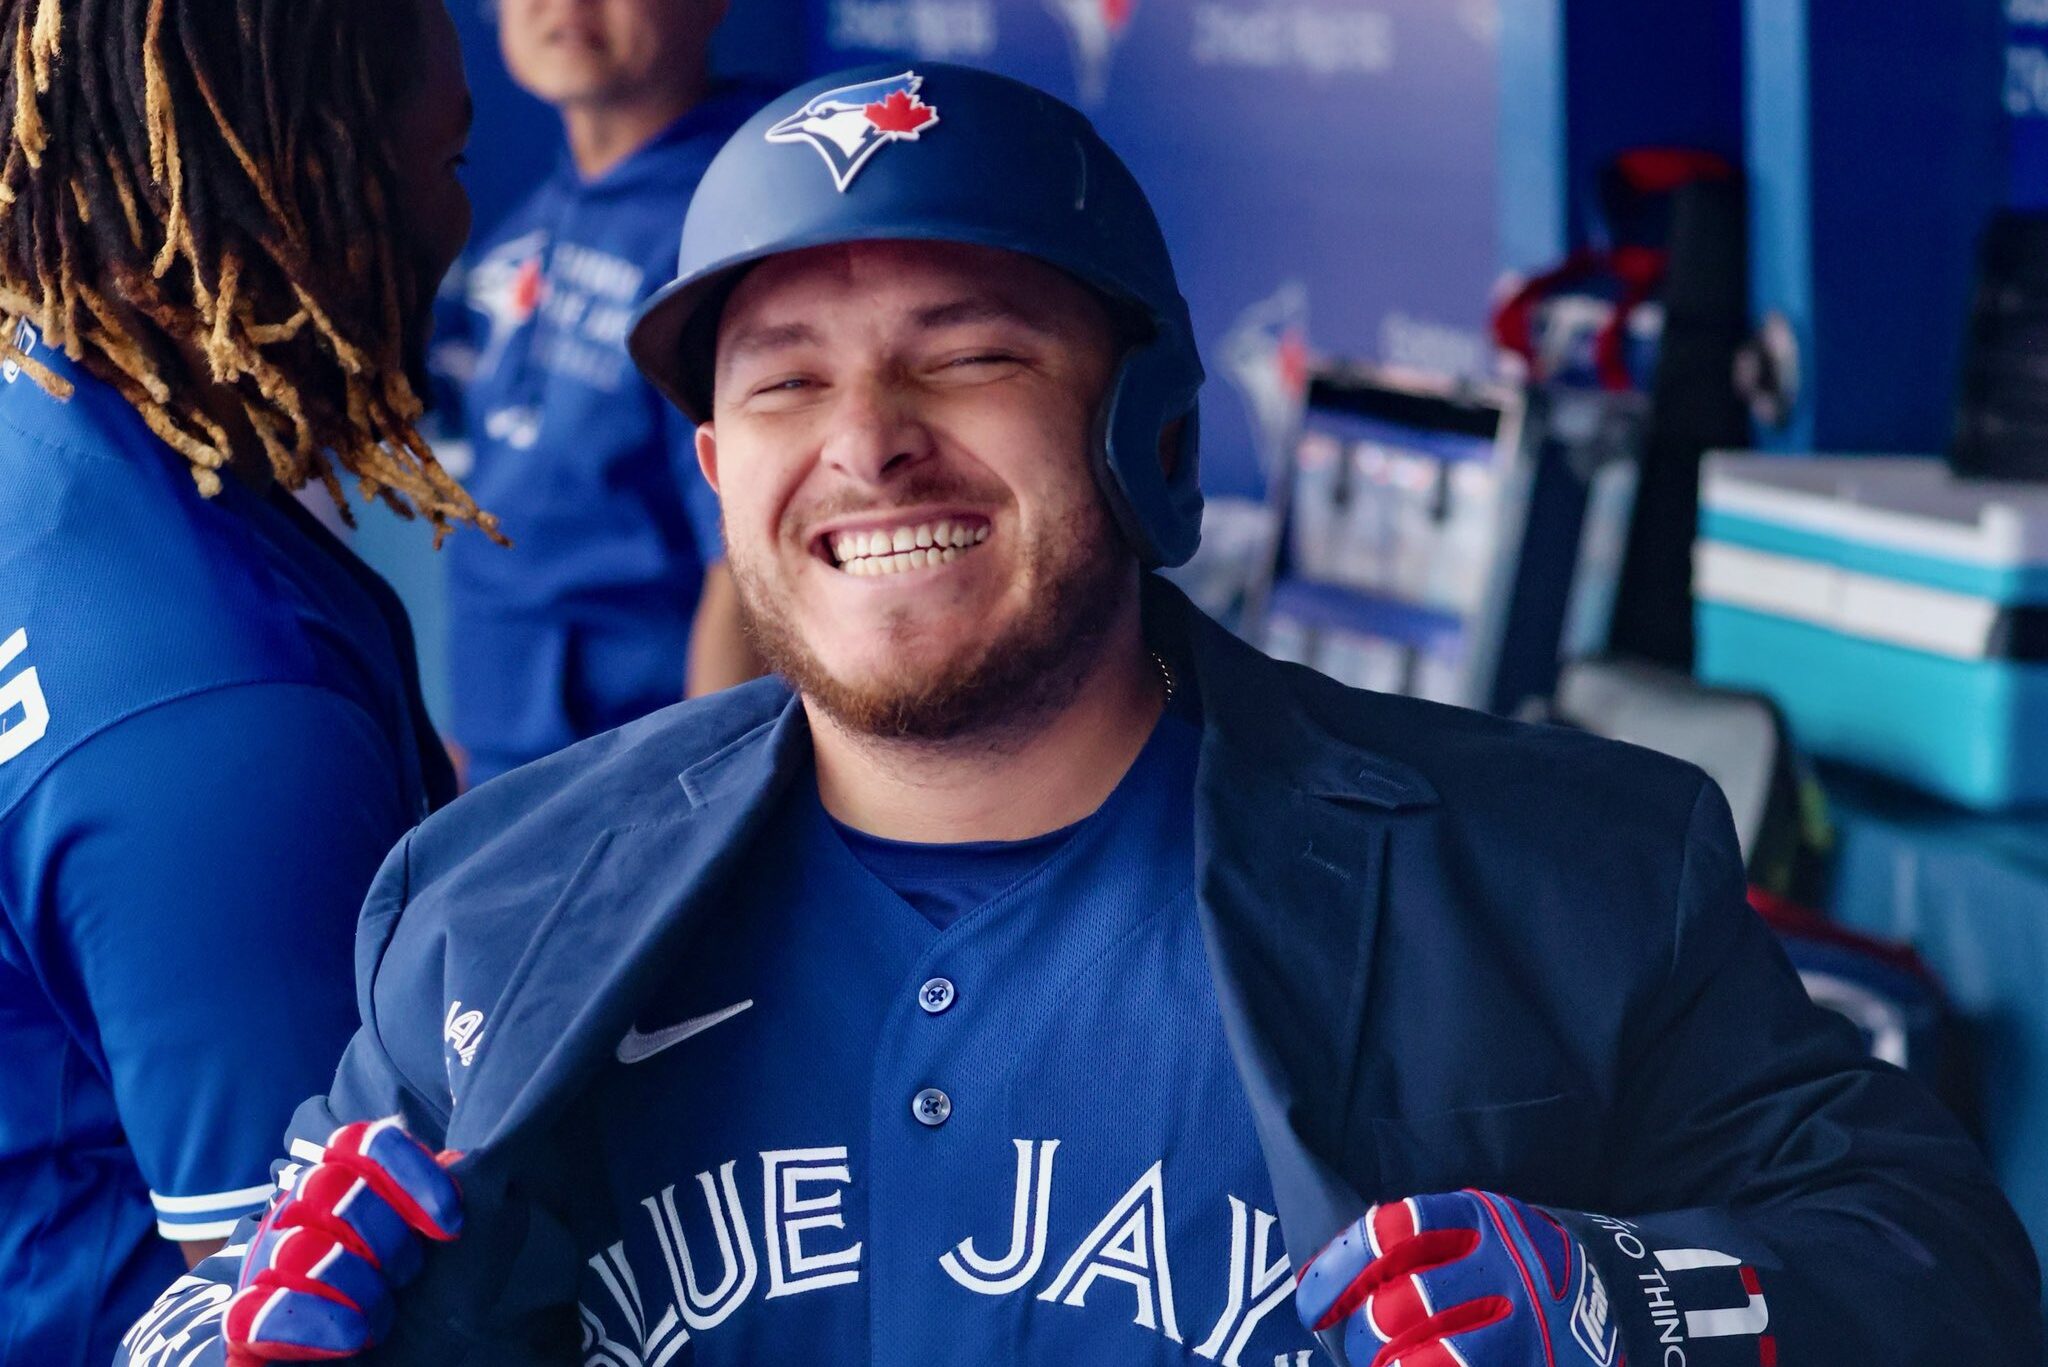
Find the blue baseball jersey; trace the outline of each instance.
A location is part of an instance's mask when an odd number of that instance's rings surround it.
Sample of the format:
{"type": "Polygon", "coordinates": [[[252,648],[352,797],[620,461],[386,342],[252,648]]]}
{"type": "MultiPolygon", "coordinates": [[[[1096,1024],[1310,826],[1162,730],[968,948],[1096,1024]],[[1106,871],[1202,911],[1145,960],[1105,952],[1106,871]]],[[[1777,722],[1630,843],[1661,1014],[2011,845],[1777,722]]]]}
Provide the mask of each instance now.
{"type": "Polygon", "coordinates": [[[451,661],[451,731],[469,754],[476,782],[674,702],[683,694],[689,631],[705,567],[721,556],[716,500],[697,467],[692,425],[643,380],[624,349],[629,322],[640,303],[672,276],[682,217],[704,169],[731,132],[762,102],[763,93],[739,88],[706,101],[596,181],[584,181],[567,161],[481,246],[445,308],[436,364],[453,387],[475,460],[467,485],[516,544],[509,552],[480,537],[457,537],[447,547],[451,661]]]}
{"type": "Polygon", "coordinates": [[[1076,828],[1010,849],[876,846],[838,831],[800,780],[725,906],[571,1120],[570,1150],[589,1161],[570,1218],[585,1260],[579,1300],[586,1362],[657,1364],[987,1362],[1292,1364],[1315,1345],[1291,1315],[1292,1279],[1248,1106],[1225,1040],[1196,917],[1192,802],[1198,733],[1187,720],[1167,717],[1106,805],[1076,828]]]}
{"type": "Polygon", "coordinates": [[[420,701],[409,628],[392,592],[288,496],[258,494],[231,478],[216,499],[201,499],[186,466],[117,394],[22,331],[19,343],[77,387],[62,403],[9,366],[0,385],[0,1310],[0,1362],[56,1366],[110,1361],[121,1330],[184,1265],[170,1241],[218,1238],[268,1198],[275,1137],[303,1096],[325,1085],[356,1019],[351,972],[355,916],[384,851],[454,788],[420,701]]]}

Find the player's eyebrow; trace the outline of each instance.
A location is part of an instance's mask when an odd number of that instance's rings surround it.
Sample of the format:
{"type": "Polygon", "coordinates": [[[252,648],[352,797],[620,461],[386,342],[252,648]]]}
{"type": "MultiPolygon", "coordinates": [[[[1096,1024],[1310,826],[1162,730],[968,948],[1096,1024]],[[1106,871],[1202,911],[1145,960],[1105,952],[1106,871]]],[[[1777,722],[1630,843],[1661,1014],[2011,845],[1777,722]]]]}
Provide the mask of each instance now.
{"type": "Polygon", "coordinates": [[[989,295],[972,295],[920,309],[912,317],[916,325],[927,330],[985,322],[1000,322],[1013,324],[1045,336],[1053,336],[1053,329],[1045,322],[1001,298],[989,295]]]}
{"type": "Polygon", "coordinates": [[[722,369],[750,355],[802,345],[817,345],[821,341],[818,332],[810,324],[800,322],[749,326],[720,344],[718,350],[718,363],[722,369]]]}

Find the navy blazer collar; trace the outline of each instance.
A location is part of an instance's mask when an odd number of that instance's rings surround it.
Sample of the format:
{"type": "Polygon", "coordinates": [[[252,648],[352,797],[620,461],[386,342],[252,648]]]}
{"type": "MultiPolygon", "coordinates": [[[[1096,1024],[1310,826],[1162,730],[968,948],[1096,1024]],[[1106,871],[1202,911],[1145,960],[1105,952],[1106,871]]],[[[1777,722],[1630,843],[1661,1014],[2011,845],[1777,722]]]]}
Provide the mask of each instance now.
{"type": "Polygon", "coordinates": [[[1225,1030],[1258,1130],[1290,1256],[1299,1267],[1366,1207],[1360,1191],[1376,1184],[1347,1126],[1360,1082],[1362,1032],[1379,913],[1388,888],[1398,826],[1437,804],[1437,792],[1423,775],[1346,734],[1343,723],[1359,724],[1357,696],[1303,670],[1277,664],[1230,636],[1164,583],[1148,585],[1146,619],[1156,648],[1177,651],[1201,690],[1204,729],[1195,805],[1199,913],[1225,1030]]]}

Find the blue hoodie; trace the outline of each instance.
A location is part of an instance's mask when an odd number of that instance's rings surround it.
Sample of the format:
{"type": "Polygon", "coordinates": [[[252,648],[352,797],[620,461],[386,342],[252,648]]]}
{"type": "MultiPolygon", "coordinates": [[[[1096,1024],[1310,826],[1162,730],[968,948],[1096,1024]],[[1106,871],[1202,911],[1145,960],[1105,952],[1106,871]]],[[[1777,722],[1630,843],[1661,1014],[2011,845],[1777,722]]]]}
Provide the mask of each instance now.
{"type": "Polygon", "coordinates": [[[473,255],[454,299],[447,301],[435,366],[459,393],[460,421],[475,452],[468,486],[516,544],[510,552],[469,534],[455,538],[447,549],[453,735],[471,756],[471,781],[479,781],[673,702],[682,694],[688,635],[705,567],[721,557],[716,500],[696,467],[692,426],[639,377],[625,350],[626,329],[639,303],[670,279],[687,204],[713,154],[769,93],[740,87],[697,106],[601,178],[585,182],[567,160],[473,255]]]}

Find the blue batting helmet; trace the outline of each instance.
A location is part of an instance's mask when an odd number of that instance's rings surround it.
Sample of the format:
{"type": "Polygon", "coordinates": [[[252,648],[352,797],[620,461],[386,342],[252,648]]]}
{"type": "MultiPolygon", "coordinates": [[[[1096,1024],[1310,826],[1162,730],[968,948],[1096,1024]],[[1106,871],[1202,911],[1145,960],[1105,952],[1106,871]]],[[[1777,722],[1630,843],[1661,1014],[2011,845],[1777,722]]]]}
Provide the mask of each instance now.
{"type": "Polygon", "coordinates": [[[724,300],[745,269],[766,257],[807,247],[864,240],[933,240],[1016,251],[1058,267],[1092,287],[1137,327],[1107,395],[1094,459],[1097,478],[1127,538],[1147,565],[1176,566],[1191,557],[1199,539],[1202,499],[1198,483],[1196,397],[1203,378],[1189,319],[1155,215],[1133,176],[1079,112],[1035,88],[984,71],[931,63],[911,70],[875,66],[817,79],[774,101],[731,137],[700,182],[683,227],[677,279],[650,300],[635,322],[628,346],[639,368],[692,419],[710,417],[711,339],[724,300]],[[1174,458],[1162,465],[1161,439],[1180,422],[1174,458]]]}

